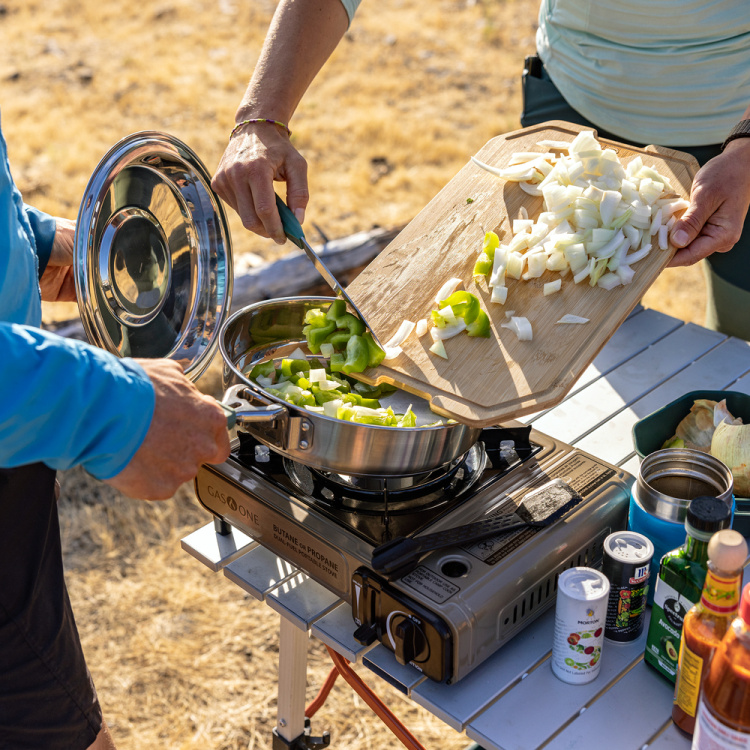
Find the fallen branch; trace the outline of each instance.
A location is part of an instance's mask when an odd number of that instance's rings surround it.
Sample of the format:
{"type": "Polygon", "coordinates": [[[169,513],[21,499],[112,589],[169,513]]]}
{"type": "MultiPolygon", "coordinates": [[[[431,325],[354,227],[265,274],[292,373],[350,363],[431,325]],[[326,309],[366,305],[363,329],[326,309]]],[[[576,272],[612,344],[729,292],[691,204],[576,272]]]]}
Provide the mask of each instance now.
{"type": "MultiPolygon", "coordinates": [[[[234,277],[234,283],[231,309],[236,310],[258,301],[282,297],[332,293],[303,251],[296,250],[281,258],[261,265],[234,277]]],[[[369,231],[356,233],[340,239],[328,241],[316,249],[326,265],[343,285],[347,284],[396,237],[401,229],[389,229],[375,228],[369,231]]],[[[77,319],[44,324],[44,328],[65,337],[87,340],[82,323],[77,319]]]]}

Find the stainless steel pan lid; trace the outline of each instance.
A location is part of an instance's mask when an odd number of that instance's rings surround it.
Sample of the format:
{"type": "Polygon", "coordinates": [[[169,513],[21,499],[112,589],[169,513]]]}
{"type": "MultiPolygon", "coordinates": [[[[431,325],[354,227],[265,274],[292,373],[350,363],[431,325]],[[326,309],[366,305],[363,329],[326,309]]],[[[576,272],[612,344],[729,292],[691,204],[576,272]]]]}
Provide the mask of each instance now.
{"type": "Polygon", "coordinates": [[[218,343],[221,327],[229,311],[232,287],[231,240],[223,208],[210,186],[210,175],[193,150],[172,136],[146,130],[124,138],[105,155],[90,178],[79,210],[74,261],[79,310],[88,338],[93,343],[121,357],[168,358],[181,362],[187,376],[196,380],[207,367],[218,343]]]}

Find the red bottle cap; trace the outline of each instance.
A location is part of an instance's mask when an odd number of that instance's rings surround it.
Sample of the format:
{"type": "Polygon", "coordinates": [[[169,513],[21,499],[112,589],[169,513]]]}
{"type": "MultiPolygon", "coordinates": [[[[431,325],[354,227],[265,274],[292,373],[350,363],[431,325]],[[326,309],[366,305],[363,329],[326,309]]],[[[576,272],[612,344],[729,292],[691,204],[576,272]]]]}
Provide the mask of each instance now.
{"type": "Polygon", "coordinates": [[[739,615],[748,627],[750,627],[750,582],[744,586],[744,587],[739,608],[739,615]]]}

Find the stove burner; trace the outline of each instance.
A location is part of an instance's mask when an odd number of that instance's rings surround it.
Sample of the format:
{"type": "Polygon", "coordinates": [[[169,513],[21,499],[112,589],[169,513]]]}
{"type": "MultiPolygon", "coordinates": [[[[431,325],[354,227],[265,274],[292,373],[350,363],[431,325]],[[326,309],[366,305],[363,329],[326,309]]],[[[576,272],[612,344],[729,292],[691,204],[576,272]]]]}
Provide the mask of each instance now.
{"type": "Polygon", "coordinates": [[[478,442],[465,455],[438,469],[410,476],[388,477],[364,477],[340,474],[311,468],[287,459],[283,460],[285,471],[297,489],[317,502],[341,509],[380,514],[387,513],[411,513],[425,507],[432,507],[454,499],[471,487],[482,474],[487,460],[483,445],[478,442]]]}
{"type": "Polygon", "coordinates": [[[414,535],[448,513],[537,453],[542,447],[530,441],[530,426],[484,428],[478,442],[462,457],[441,468],[408,477],[362,477],[336,473],[300,464],[265,446],[248,433],[238,432],[239,444],[233,454],[233,460],[258,483],[252,495],[264,503],[265,486],[272,493],[278,491],[297,502],[304,504],[337,525],[345,528],[376,547],[396,536],[414,535]]]}

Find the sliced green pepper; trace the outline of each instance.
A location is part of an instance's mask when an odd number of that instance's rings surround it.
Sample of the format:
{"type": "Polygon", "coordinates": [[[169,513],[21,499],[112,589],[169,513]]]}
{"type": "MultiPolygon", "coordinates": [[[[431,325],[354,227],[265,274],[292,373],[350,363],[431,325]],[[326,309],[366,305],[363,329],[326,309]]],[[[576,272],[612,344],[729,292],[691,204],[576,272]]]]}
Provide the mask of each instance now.
{"type": "Polygon", "coordinates": [[[341,399],[343,394],[337,390],[322,390],[316,386],[312,386],[311,390],[315,399],[316,405],[322,405],[326,402],[341,399]]]}
{"type": "Polygon", "coordinates": [[[445,300],[440,301],[438,306],[441,309],[447,306],[451,307],[456,317],[463,318],[467,326],[475,320],[480,311],[480,303],[477,296],[467,291],[460,290],[454,292],[445,300]]]}
{"type": "Polygon", "coordinates": [[[367,365],[368,368],[376,367],[382,362],[385,356],[385,352],[381,348],[374,340],[371,333],[368,330],[362,337],[367,345],[369,353],[369,359],[367,365]]]}
{"type": "Polygon", "coordinates": [[[336,352],[331,356],[330,361],[330,369],[332,373],[338,373],[343,371],[343,368],[346,361],[346,357],[344,353],[336,352]]]}
{"type": "Polygon", "coordinates": [[[468,324],[466,329],[468,336],[477,337],[490,338],[491,335],[489,319],[487,314],[484,310],[480,310],[475,320],[468,324]]]}
{"type": "Polygon", "coordinates": [[[416,427],[416,414],[412,410],[410,406],[405,414],[401,415],[397,422],[396,426],[401,427],[416,427]]]}
{"type": "Polygon", "coordinates": [[[347,312],[346,307],[346,302],[342,299],[335,299],[330,305],[327,311],[326,316],[327,319],[335,322],[338,318],[342,316],[347,312]]]}
{"type": "Polygon", "coordinates": [[[290,378],[295,375],[302,372],[309,372],[310,368],[310,364],[307,360],[297,359],[283,359],[281,365],[281,370],[282,374],[290,378]]]}
{"type": "Polygon", "coordinates": [[[336,330],[328,336],[325,343],[329,343],[333,345],[335,351],[345,351],[349,339],[352,335],[347,331],[336,330]]]}
{"type": "Polygon", "coordinates": [[[362,335],[365,331],[365,325],[357,316],[347,312],[335,319],[337,328],[347,331],[352,335],[362,335]]]}
{"type": "Polygon", "coordinates": [[[342,371],[346,374],[353,372],[359,373],[367,369],[370,358],[370,352],[366,342],[362,336],[358,335],[352,335],[347,343],[346,350],[346,359],[342,371]]]}
{"type": "Polygon", "coordinates": [[[329,322],[325,313],[320,308],[314,308],[307,311],[305,315],[304,322],[315,327],[320,327],[324,326],[329,322]]]}
{"type": "Polygon", "coordinates": [[[273,360],[269,360],[256,364],[248,375],[252,379],[256,379],[259,377],[270,377],[275,371],[275,364],[273,360]]]}
{"type": "Polygon", "coordinates": [[[473,272],[474,276],[486,276],[491,273],[494,261],[495,250],[499,247],[499,236],[494,232],[490,231],[485,234],[482,250],[475,264],[473,272]]]}
{"type": "Polygon", "coordinates": [[[317,355],[320,351],[320,346],[326,341],[327,337],[335,331],[336,324],[332,321],[325,321],[324,317],[324,324],[320,326],[314,326],[312,323],[302,328],[306,338],[310,352],[317,355]]]}

